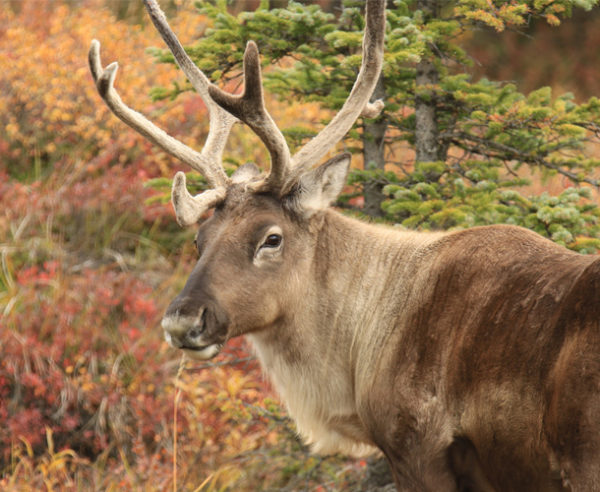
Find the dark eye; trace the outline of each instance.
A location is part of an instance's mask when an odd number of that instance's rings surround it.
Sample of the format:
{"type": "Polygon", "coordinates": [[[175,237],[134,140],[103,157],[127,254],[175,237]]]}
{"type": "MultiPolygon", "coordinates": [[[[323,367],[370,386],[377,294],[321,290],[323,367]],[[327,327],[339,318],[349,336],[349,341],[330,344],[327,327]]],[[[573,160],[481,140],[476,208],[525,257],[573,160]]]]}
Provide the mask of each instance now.
{"type": "Polygon", "coordinates": [[[281,243],[282,239],[281,235],[277,234],[270,234],[265,240],[262,246],[263,247],[274,248],[278,247],[281,243]]]}

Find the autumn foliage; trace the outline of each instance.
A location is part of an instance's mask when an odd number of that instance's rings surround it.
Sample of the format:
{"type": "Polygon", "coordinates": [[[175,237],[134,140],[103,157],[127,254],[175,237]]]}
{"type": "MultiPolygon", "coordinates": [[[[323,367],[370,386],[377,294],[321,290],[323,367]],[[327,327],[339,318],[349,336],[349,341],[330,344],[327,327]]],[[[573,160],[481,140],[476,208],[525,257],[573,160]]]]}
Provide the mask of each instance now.
{"type": "MultiPolygon", "coordinates": [[[[101,0],[90,0],[74,5],[26,0],[0,10],[0,489],[5,490],[165,490],[176,486],[181,490],[215,490],[228,485],[238,490],[281,489],[332,482],[335,486],[357,480],[364,464],[312,457],[298,441],[290,423],[271,395],[253,358],[249,356],[242,341],[233,341],[215,363],[181,366],[180,356],[163,341],[159,321],[169,299],[180,289],[194,261],[191,232],[178,229],[170,207],[143,184],[151,178],[172,176],[179,164],[126,127],[110,113],[97,94],[87,67],[87,50],[93,37],[101,40],[104,64],[118,59],[120,67],[116,85],[122,98],[171,134],[199,149],[208,129],[204,108],[197,95],[185,93],[173,101],[151,102],[149,89],[183,79],[172,66],[153,63],[146,48],[162,45],[153,29],[117,19],[101,0]]],[[[260,159],[264,151],[255,141],[236,130],[231,139],[232,157],[260,159]]],[[[197,15],[178,15],[172,26],[184,40],[199,36],[205,26],[197,15]]],[[[292,109],[277,116],[294,117],[292,109]]]]}

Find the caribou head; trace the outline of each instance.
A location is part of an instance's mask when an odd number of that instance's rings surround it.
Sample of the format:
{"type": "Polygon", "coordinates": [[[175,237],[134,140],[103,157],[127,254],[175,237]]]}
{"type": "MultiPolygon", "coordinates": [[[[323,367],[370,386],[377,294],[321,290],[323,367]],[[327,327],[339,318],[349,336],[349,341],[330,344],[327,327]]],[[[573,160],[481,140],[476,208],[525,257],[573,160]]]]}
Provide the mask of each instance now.
{"type": "Polygon", "coordinates": [[[316,166],[335,144],[339,142],[360,115],[376,117],[383,107],[382,101],[369,102],[381,70],[383,53],[385,14],[385,0],[368,1],[362,64],[354,86],[341,110],[322,131],[292,156],[284,137],[265,108],[258,48],[251,40],[247,45],[243,58],[244,90],[240,95],[228,94],[210,82],[190,59],[173,33],[155,0],[143,0],[152,20],[173,54],[176,61],[207,106],[210,118],[209,134],[201,153],[193,150],[167,134],[141,115],[123,104],[113,85],[117,70],[116,62],[103,68],[99,55],[100,43],[94,39],[89,52],[90,68],[100,95],[119,118],[154,143],[201,173],[212,188],[194,197],[187,191],[185,174],[178,172],[173,180],[172,201],[179,224],[185,226],[196,224],[209,209],[214,209],[213,215],[201,223],[196,239],[199,259],[183,290],[169,306],[162,322],[167,342],[196,358],[205,359],[215,356],[229,338],[266,329],[285,322],[291,305],[299,302],[298,296],[309,283],[310,263],[318,237],[315,232],[321,212],[335,200],[344,185],[350,162],[350,154],[342,154],[316,166]],[[266,146],[270,155],[270,171],[264,175],[254,164],[245,164],[229,178],[222,167],[222,154],[232,125],[238,120],[248,125],[266,146]]]}

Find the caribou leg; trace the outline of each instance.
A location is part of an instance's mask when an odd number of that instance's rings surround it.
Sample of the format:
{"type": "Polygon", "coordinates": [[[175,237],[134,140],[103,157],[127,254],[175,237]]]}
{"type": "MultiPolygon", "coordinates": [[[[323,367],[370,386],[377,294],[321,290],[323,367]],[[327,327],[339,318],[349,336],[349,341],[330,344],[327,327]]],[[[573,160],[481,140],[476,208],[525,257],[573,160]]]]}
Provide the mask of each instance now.
{"type": "Polygon", "coordinates": [[[484,474],[475,448],[469,440],[463,437],[457,437],[448,448],[448,460],[450,467],[454,473],[459,492],[494,492],[495,490],[491,485],[484,474]]]}

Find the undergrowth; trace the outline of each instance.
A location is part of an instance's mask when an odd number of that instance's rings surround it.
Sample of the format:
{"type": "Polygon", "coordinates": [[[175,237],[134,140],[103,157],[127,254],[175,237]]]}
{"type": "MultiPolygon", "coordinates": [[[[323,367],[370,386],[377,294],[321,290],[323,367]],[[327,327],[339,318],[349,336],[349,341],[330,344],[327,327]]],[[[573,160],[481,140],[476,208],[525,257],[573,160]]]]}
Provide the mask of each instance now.
{"type": "MultiPolygon", "coordinates": [[[[156,33],[115,20],[100,0],[89,0],[76,6],[25,0],[14,11],[9,8],[0,10],[0,317],[0,490],[157,490],[338,490],[353,486],[362,474],[365,464],[336,457],[316,458],[298,441],[293,426],[274,399],[257,366],[241,340],[233,340],[216,360],[202,364],[186,363],[177,378],[180,356],[163,341],[159,322],[168,302],[181,288],[195,260],[192,244],[193,231],[183,231],[176,225],[170,205],[156,199],[156,192],[143,184],[152,178],[171,177],[178,166],[111,115],[98,97],[85,64],[90,39],[101,38],[104,60],[122,62],[117,83],[121,96],[179,139],[199,148],[207,130],[200,98],[189,93],[174,102],[152,103],[143,91],[176,78],[173,68],[150,63],[143,54],[149,43],[160,44],[156,33]],[[125,30],[130,34],[126,45],[119,42],[125,30]]],[[[197,15],[179,16],[175,28],[186,39],[198,34],[197,15]]],[[[253,139],[241,139],[233,134],[234,156],[257,156],[253,139]]]]}

